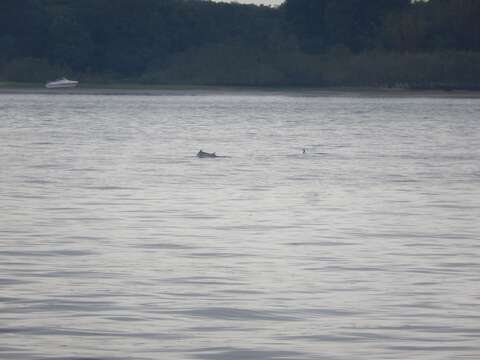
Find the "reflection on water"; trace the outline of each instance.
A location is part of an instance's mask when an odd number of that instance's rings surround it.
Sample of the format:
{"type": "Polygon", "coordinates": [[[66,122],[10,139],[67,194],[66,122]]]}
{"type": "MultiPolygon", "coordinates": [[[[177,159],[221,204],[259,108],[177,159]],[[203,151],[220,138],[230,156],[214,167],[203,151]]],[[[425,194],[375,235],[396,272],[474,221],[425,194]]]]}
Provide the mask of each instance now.
{"type": "Polygon", "coordinates": [[[0,95],[0,358],[5,359],[254,359],[476,359],[480,357],[480,162],[479,99],[444,98],[317,96],[287,93],[220,93],[199,92],[187,94],[127,95],[0,95]],[[229,157],[203,160],[195,156],[200,149],[229,157]]]}

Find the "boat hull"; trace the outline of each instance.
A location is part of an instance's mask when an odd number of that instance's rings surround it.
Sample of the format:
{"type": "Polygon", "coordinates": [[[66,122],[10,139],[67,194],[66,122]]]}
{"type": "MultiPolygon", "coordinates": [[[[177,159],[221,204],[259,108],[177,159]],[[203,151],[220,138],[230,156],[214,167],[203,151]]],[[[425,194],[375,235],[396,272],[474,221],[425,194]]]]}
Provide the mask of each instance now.
{"type": "Polygon", "coordinates": [[[52,89],[69,88],[73,88],[77,87],[78,83],[78,82],[75,81],[74,83],[73,81],[69,83],[47,83],[45,88],[52,89]]]}

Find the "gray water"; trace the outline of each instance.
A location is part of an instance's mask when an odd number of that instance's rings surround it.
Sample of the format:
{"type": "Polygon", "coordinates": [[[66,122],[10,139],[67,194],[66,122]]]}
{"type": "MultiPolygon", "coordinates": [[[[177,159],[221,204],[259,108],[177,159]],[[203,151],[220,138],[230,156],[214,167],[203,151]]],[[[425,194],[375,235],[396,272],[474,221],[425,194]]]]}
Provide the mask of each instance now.
{"type": "Polygon", "coordinates": [[[480,98],[333,95],[303,92],[196,92],[109,95],[67,94],[0,94],[0,359],[162,359],[251,360],[310,359],[480,359],[480,98]],[[200,160],[194,156],[201,148],[227,157],[200,160]]]}

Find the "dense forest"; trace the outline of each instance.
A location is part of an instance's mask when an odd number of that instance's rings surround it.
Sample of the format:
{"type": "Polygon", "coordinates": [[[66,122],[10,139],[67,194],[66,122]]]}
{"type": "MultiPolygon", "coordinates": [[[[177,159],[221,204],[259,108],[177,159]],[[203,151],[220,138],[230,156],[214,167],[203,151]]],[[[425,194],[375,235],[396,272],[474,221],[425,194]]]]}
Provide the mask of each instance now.
{"type": "Polygon", "coordinates": [[[286,0],[279,8],[195,0],[0,0],[0,81],[42,82],[65,74],[90,83],[123,82],[161,84],[247,85],[252,86],[354,86],[480,89],[480,0],[286,0]]]}

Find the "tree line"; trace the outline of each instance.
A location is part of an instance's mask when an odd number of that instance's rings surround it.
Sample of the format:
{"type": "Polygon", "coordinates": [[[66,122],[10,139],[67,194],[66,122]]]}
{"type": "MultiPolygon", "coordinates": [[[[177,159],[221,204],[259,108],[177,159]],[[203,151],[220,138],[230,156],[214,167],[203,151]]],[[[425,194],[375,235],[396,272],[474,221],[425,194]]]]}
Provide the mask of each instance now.
{"type": "Polygon", "coordinates": [[[377,86],[475,88],[480,85],[480,0],[438,0],[420,1],[400,0],[287,0],[278,8],[196,0],[1,0],[0,5],[0,80],[35,82],[66,74],[91,82],[130,82],[156,84],[198,84],[272,86],[279,85],[334,86],[377,86]]]}

